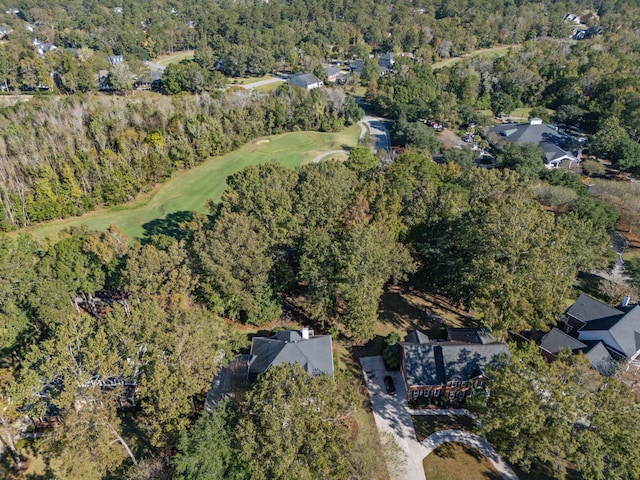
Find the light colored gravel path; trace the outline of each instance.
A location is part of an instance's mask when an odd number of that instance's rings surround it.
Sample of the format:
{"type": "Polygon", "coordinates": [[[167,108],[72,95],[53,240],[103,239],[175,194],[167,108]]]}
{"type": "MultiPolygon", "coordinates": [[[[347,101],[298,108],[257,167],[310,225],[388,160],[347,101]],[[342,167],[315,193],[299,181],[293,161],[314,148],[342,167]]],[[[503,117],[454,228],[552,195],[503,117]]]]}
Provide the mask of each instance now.
{"type": "Polygon", "coordinates": [[[505,480],[518,480],[518,477],[508,464],[497,454],[493,448],[484,438],[466,431],[458,430],[442,430],[434,433],[420,443],[426,448],[427,455],[433,452],[436,448],[445,443],[455,442],[467,445],[477,450],[488,459],[488,460],[502,477],[505,480]]]}
{"type": "Polygon", "coordinates": [[[339,153],[350,153],[346,150],[341,149],[339,150],[333,150],[325,152],[317,156],[313,161],[313,163],[317,163],[321,161],[323,159],[331,155],[339,153]]]}

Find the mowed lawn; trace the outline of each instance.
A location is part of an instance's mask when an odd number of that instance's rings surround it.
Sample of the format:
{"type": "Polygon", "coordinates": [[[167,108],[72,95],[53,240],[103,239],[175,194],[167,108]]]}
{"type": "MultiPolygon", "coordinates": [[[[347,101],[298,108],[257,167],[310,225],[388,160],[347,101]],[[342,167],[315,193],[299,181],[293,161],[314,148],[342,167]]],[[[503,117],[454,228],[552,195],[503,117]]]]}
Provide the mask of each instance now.
{"type": "Polygon", "coordinates": [[[174,63],[178,63],[183,60],[189,60],[193,59],[194,55],[194,50],[186,50],[167,55],[163,55],[156,58],[153,62],[160,65],[166,66],[174,63]]]}
{"type": "Polygon", "coordinates": [[[522,48],[520,45],[509,45],[505,46],[498,46],[489,48],[479,49],[464,55],[450,58],[437,62],[432,65],[432,69],[436,69],[451,65],[465,59],[481,56],[490,59],[501,57],[506,55],[511,48],[516,49],[522,48]]]}
{"type": "Polygon", "coordinates": [[[446,443],[435,450],[430,454],[424,458],[423,463],[426,479],[431,480],[501,480],[502,478],[485,457],[476,450],[468,446],[457,443],[446,443]]]}
{"type": "Polygon", "coordinates": [[[148,222],[166,217],[170,213],[185,211],[195,211],[205,213],[207,200],[219,201],[226,186],[226,177],[250,165],[272,162],[280,162],[291,169],[311,161],[323,152],[341,149],[345,146],[356,146],[361,128],[356,124],[338,133],[294,132],[254,140],[237,150],[221,157],[213,158],[190,170],[177,174],[170,180],[160,185],[150,194],[143,194],[133,203],[87,214],[81,217],[59,220],[21,230],[20,232],[32,233],[35,238],[44,238],[61,230],[73,226],[86,225],[89,229],[103,230],[112,224],[122,228],[131,238],[141,238],[144,233],[143,225],[148,222]]]}

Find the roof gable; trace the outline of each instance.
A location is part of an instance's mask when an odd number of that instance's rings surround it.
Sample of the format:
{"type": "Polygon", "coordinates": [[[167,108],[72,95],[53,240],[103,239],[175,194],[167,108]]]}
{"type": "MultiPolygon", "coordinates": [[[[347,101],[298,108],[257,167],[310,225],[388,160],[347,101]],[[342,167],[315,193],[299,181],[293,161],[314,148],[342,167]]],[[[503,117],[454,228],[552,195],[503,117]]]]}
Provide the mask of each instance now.
{"type": "Polygon", "coordinates": [[[442,347],[445,372],[447,381],[466,381],[484,374],[486,367],[495,361],[498,356],[509,352],[506,345],[499,342],[489,344],[447,344],[442,347]]]}
{"type": "Polygon", "coordinates": [[[542,337],[540,347],[549,352],[555,355],[564,349],[568,348],[573,351],[587,347],[587,345],[579,340],[569,335],[554,327],[552,330],[542,337]]]}
{"type": "Polygon", "coordinates": [[[640,351],[640,305],[635,305],[630,311],[621,317],[618,321],[613,324],[609,330],[611,335],[620,346],[627,358],[630,358],[640,351]]]}
{"type": "Polygon", "coordinates": [[[496,341],[487,327],[478,327],[476,328],[447,328],[448,339],[451,341],[478,344],[485,344],[492,343],[496,341]]]}
{"type": "Polygon", "coordinates": [[[436,345],[430,344],[414,344],[402,343],[407,381],[408,385],[441,385],[445,383],[444,371],[440,353],[440,362],[436,363],[436,354],[435,350],[436,345]]]}
{"type": "Polygon", "coordinates": [[[294,335],[286,336],[291,331],[283,331],[277,333],[275,338],[253,337],[249,363],[249,373],[263,373],[271,366],[286,363],[298,363],[310,374],[315,375],[324,373],[333,376],[334,372],[332,345],[331,336],[327,335],[314,336],[308,339],[302,339],[298,332],[294,335]],[[289,341],[284,338],[300,339],[289,341]]]}
{"type": "Polygon", "coordinates": [[[591,297],[582,293],[576,301],[565,313],[583,322],[589,322],[619,315],[623,313],[622,311],[610,306],[591,297]]]}
{"type": "Polygon", "coordinates": [[[588,358],[593,369],[594,369],[604,376],[609,376],[615,373],[616,365],[617,363],[611,355],[609,351],[601,341],[598,341],[589,346],[585,349],[583,351],[588,358]]]}
{"type": "Polygon", "coordinates": [[[576,160],[576,157],[570,152],[566,150],[570,148],[571,142],[571,137],[548,125],[544,124],[536,119],[532,119],[530,123],[522,124],[500,124],[489,127],[488,132],[497,134],[505,138],[506,141],[514,143],[523,144],[531,143],[539,147],[544,151],[545,159],[545,163],[555,162],[565,159],[576,160]]]}
{"type": "Polygon", "coordinates": [[[310,73],[301,73],[290,76],[289,82],[291,85],[300,86],[305,88],[322,83],[314,74],[310,73]]]}
{"type": "Polygon", "coordinates": [[[483,374],[486,366],[494,362],[500,354],[508,354],[508,347],[503,343],[497,342],[486,344],[469,344],[445,342],[425,344],[402,343],[406,376],[408,385],[442,385],[449,381],[467,381],[483,374]]]}
{"type": "Polygon", "coordinates": [[[425,344],[429,343],[430,341],[429,337],[421,331],[416,329],[409,332],[407,336],[405,337],[404,341],[408,343],[425,344]]]}

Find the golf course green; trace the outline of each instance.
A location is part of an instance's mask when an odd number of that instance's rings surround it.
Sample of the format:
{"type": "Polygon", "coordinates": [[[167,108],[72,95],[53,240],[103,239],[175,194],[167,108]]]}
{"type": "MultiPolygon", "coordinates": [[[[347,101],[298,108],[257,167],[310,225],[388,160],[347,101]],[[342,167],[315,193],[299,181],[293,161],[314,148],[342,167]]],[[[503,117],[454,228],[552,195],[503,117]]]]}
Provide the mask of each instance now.
{"type": "Polygon", "coordinates": [[[360,127],[356,124],[337,133],[295,132],[256,139],[237,150],[221,157],[211,158],[195,168],[175,174],[173,178],[158,186],[151,192],[139,195],[137,199],[131,203],[89,213],[82,216],[53,221],[20,230],[12,233],[31,233],[35,238],[42,239],[68,227],[84,225],[91,229],[103,230],[112,224],[118,226],[133,238],[142,238],[145,232],[143,225],[154,220],[165,218],[169,214],[182,211],[206,212],[206,203],[209,198],[218,202],[226,186],[226,177],[250,165],[272,162],[279,162],[291,169],[311,161],[323,152],[342,149],[346,146],[356,146],[360,133],[360,127]]]}

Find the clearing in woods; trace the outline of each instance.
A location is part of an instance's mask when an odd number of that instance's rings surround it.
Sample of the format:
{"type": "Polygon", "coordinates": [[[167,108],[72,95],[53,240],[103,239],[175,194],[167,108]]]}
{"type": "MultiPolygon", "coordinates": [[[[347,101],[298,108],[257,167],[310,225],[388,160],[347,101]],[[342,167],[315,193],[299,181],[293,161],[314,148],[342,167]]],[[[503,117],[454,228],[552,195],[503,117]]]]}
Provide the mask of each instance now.
{"type": "Polygon", "coordinates": [[[268,137],[269,142],[264,143],[259,139],[255,139],[237,150],[221,157],[212,158],[189,170],[178,173],[168,181],[158,186],[150,193],[140,195],[131,203],[89,213],[82,216],[53,221],[40,225],[19,230],[18,233],[30,233],[36,238],[42,239],[68,227],[84,225],[91,229],[104,230],[113,224],[121,228],[132,238],[143,238],[145,231],[143,224],[164,218],[170,213],[195,211],[205,213],[207,200],[219,201],[226,186],[226,177],[250,165],[272,162],[278,162],[290,168],[294,168],[300,165],[311,161],[323,152],[357,145],[361,128],[356,124],[336,133],[302,132],[287,133],[268,137]]]}
{"type": "Polygon", "coordinates": [[[521,45],[513,44],[515,45],[504,45],[487,48],[479,49],[463,55],[462,56],[449,58],[435,63],[431,66],[435,70],[447,66],[449,66],[462,60],[480,56],[492,59],[506,55],[510,49],[517,49],[521,48],[521,45]]]}
{"type": "Polygon", "coordinates": [[[162,55],[156,58],[153,62],[159,65],[166,66],[170,64],[177,63],[183,60],[189,60],[193,59],[194,55],[194,50],[185,50],[187,51],[174,52],[176,53],[166,55],[162,55]]]}

